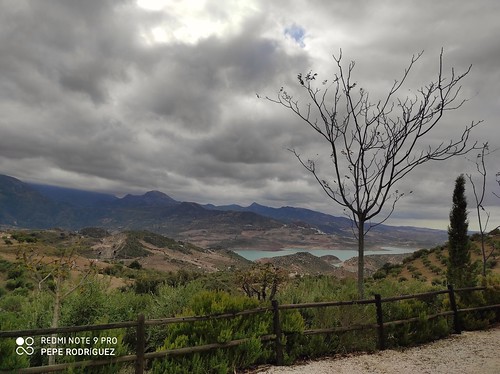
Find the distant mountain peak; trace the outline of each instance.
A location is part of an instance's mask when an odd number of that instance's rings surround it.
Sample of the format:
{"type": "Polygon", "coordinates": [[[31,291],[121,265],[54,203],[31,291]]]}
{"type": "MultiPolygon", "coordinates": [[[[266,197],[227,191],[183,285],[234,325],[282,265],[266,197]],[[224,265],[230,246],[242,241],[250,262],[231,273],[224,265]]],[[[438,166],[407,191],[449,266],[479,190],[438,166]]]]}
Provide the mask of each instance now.
{"type": "MultiPolygon", "coordinates": [[[[337,217],[308,209],[289,207],[273,208],[253,202],[249,207],[243,207],[235,204],[222,206],[207,205],[203,206],[197,203],[176,201],[164,193],[156,190],[146,192],[141,195],[127,195],[121,198],[109,194],[52,186],[29,184],[8,176],[0,175],[0,225],[34,228],[59,227],[73,229],[84,227],[100,227],[109,230],[128,228],[136,228],[163,231],[183,239],[189,237],[190,241],[197,240],[204,245],[244,247],[280,248],[292,245],[300,246],[304,245],[303,237],[312,239],[307,245],[321,243],[328,246],[335,240],[335,246],[346,247],[355,246],[351,231],[352,223],[347,217],[337,217]],[[279,231],[268,235],[270,229],[279,231]]],[[[447,239],[447,231],[386,226],[381,225],[370,232],[369,239],[371,246],[387,246],[414,245],[419,247],[438,244],[447,239]]]]}
{"type": "Polygon", "coordinates": [[[163,205],[167,204],[170,205],[177,204],[178,202],[166,194],[156,190],[152,190],[154,191],[149,191],[142,195],[138,195],[128,194],[121,199],[120,200],[125,203],[147,205],[156,205],[158,204],[163,205]]]}
{"type": "Polygon", "coordinates": [[[148,198],[161,199],[166,200],[175,201],[175,200],[166,194],[160,191],[156,190],[151,190],[153,191],[149,191],[144,194],[143,197],[148,198]]]}

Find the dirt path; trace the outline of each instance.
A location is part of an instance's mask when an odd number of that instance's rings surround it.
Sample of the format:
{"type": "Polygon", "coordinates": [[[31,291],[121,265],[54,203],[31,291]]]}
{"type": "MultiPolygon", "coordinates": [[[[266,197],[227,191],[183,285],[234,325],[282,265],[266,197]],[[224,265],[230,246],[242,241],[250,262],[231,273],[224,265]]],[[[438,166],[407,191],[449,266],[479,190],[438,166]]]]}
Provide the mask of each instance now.
{"type": "Polygon", "coordinates": [[[453,335],[448,338],[418,347],[409,348],[403,351],[387,350],[372,354],[365,354],[336,358],[330,358],[319,361],[315,361],[291,367],[267,367],[257,373],[262,374],[328,374],[332,373],[341,374],[424,374],[500,374],[500,325],[496,327],[486,331],[464,332],[460,335],[453,335]]]}

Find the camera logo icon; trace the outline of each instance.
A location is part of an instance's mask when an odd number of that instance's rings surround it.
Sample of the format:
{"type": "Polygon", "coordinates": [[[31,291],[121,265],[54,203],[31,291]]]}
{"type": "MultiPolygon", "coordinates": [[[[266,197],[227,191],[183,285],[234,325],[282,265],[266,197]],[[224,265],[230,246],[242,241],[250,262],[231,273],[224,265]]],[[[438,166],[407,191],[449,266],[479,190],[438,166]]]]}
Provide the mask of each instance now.
{"type": "Polygon", "coordinates": [[[19,336],[16,340],[17,347],[16,348],[16,353],[19,355],[24,355],[24,354],[28,355],[32,355],[34,352],[34,347],[33,349],[34,342],[34,338],[32,337],[28,337],[24,338],[19,336]]]}

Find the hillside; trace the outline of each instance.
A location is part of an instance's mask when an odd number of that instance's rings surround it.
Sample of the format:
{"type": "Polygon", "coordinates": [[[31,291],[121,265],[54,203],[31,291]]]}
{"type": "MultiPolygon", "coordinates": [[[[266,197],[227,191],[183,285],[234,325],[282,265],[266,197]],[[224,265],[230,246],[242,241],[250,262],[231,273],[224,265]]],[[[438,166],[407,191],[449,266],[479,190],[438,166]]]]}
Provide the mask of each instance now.
{"type": "MultiPolygon", "coordinates": [[[[263,258],[256,261],[260,263],[270,263],[279,268],[285,269],[290,276],[317,275],[332,275],[340,279],[349,278],[356,278],[357,270],[357,257],[348,260],[343,262],[335,256],[331,255],[318,257],[306,252],[298,252],[298,253],[270,258],[263,258]]],[[[385,265],[388,264],[394,265],[401,264],[404,259],[413,254],[409,253],[406,254],[365,255],[365,272],[366,276],[370,276],[385,265]]]]}
{"type": "MultiPolygon", "coordinates": [[[[178,201],[161,191],[150,191],[141,195],[127,195],[121,198],[112,195],[87,191],[26,183],[14,178],[0,175],[0,227],[15,229],[50,229],[56,227],[66,230],[74,231],[87,227],[101,227],[111,231],[146,230],[170,237],[178,241],[190,242],[203,248],[244,249],[260,249],[277,250],[283,248],[352,248],[356,246],[350,222],[346,217],[339,217],[306,209],[292,207],[272,208],[254,203],[247,207],[237,205],[217,206],[178,201]]],[[[409,227],[398,227],[379,225],[367,234],[366,245],[370,248],[379,248],[383,246],[407,247],[414,248],[434,246],[446,240],[446,231],[409,227]]]]}
{"type": "Polygon", "coordinates": [[[302,275],[335,275],[341,278],[348,276],[346,273],[322,259],[306,252],[299,252],[294,254],[258,260],[259,263],[271,263],[276,267],[283,269],[285,269],[288,274],[293,276],[302,275]]]}
{"type": "MultiPolygon", "coordinates": [[[[7,228],[50,229],[55,227],[72,231],[90,226],[101,227],[111,231],[142,230],[153,231],[183,241],[189,241],[204,247],[231,248],[235,246],[261,246],[276,249],[289,244],[301,245],[307,243],[309,234],[315,234],[317,230],[310,230],[306,233],[295,225],[287,225],[282,222],[249,211],[224,211],[207,209],[195,202],[180,202],[159,191],[151,191],[141,195],[129,195],[119,198],[110,195],[51,186],[46,186],[26,183],[8,176],[0,176],[0,225],[7,228]],[[279,237],[294,238],[297,240],[281,241],[279,237]],[[282,231],[282,235],[276,235],[275,229],[282,231]],[[298,238],[305,233],[305,238],[298,238]]],[[[328,239],[325,245],[333,245],[332,240],[328,239]]]]}
{"type": "Polygon", "coordinates": [[[230,251],[223,250],[217,251],[200,248],[190,243],[177,241],[148,231],[129,231],[110,234],[106,230],[95,228],[88,228],[77,232],[62,230],[0,230],[0,259],[12,262],[17,261],[19,256],[24,250],[28,255],[32,254],[43,263],[48,263],[60,258],[62,253],[67,253],[74,250],[71,260],[74,264],[74,274],[92,264],[96,266],[102,277],[110,281],[112,286],[119,286],[127,284],[139,274],[133,269],[142,269],[143,275],[153,276],[160,273],[176,272],[180,270],[201,273],[209,273],[232,269],[240,269],[249,266],[251,262],[230,251]]]}
{"type": "MultiPolygon", "coordinates": [[[[407,259],[413,255],[410,253],[406,253],[404,254],[394,254],[372,255],[365,255],[364,257],[365,261],[364,265],[365,271],[365,276],[372,276],[373,274],[384,266],[388,266],[387,264],[396,266],[400,264],[407,259]]],[[[341,267],[345,270],[353,273],[357,273],[358,257],[354,257],[342,263],[341,267]]]]}
{"type": "MultiPolygon", "coordinates": [[[[387,277],[401,281],[413,279],[430,284],[446,284],[446,275],[448,252],[446,244],[428,249],[422,249],[413,253],[365,255],[365,276],[379,279],[387,277]]],[[[278,267],[286,269],[290,275],[333,275],[339,278],[355,278],[357,273],[358,258],[354,257],[343,262],[334,256],[315,257],[309,253],[301,252],[294,254],[258,260],[263,263],[271,263],[278,267]]],[[[487,263],[487,268],[489,272],[500,274],[500,233],[493,233],[488,236],[486,242],[486,254],[492,253],[487,263]]],[[[482,254],[478,235],[472,235],[471,242],[472,246],[471,259],[480,272],[482,264],[482,254]]]]}
{"type": "MultiPolygon", "coordinates": [[[[387,277],[401,281],[413,279],[432,284],[446,284],[446,274],[448,255],[449,257],[447,245],[443,245],[428,249],[423,249],[415,252],[407,257],[399,264],[384,264],[373,276],[378,279],[387,277]]],[[[496,230],[487,236],[486,241],[486,253],[491,255],[487,263],[488,272],[496,274],[500,274],[500,233],[496,230]]],[[[479,234],[471,235],[471,260],[476,266],[479,272],[482,268],[482,255],[479,234]]],[[[357,261],[354,257],[349,263],[353,266],[357,265],[357,261]]]]}
{"type": "Polygon", "coordinates": [[[21,181],[11,177],[0,175],[0,224],[5,225],[21,227],[36,227],[47,228],[47,217],[50,217],[49,221],[53,226],[66,221],[71,221],[72,212],[69,208],[50,199],[21,181]]]}
{"type": "MultiPolygon", "coordinates": [[[[318,234],[326,234],[338,238],[342,247],[356,247],[356,243],[352,239],[352,224],[351,220],[345,217],[339,217],[307,209],[287,206],[279,208],[275,208],[264,206],[254,202],[246,208],[235,204],[224,206],[204,205],[209,209],[227,211],[251,212],[283,222],[290,225],[294,225],[303,229],[309,229],[313,230],[318,234]]],[[[389,243],[398,243],[398,246],[403,246],[426,247],[433,246],[446,240],[446,231],[422,228],[399,226],[378,225],[372,229],[367,233],[366,240],[367,245],[374,248],[386,245],[389,243]]]]}

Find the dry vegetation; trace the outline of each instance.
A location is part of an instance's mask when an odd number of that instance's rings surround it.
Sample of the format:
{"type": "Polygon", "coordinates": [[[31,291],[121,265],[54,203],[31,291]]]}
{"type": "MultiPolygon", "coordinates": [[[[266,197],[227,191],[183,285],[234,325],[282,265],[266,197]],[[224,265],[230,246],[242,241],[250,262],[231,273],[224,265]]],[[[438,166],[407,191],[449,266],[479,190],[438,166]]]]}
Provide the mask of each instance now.
{"type": "MultiPolygon", "coordinates": [[[[251,263],[230,251],[221,249],[204,249],[186,242],[177,241],[145,231],[130,231],[111,234],[99,229],[84,230],[80,233],[54,229],[55,230],[5,230],[0,233],[0,258],[14,263],[22,251],[35,251],[46,262],[54,261],[64,249],[75,248],[75,268],[72,272],[74,276],[91,261],[96,265],[102,279],[114,288],[130,284],[134,269],[130,269],[130,265],[135,262],[139,268],[155,273],[176,272],[180,269],[195,272],[215,272],[223,270],[248,267],[251,263]]],[[[415,279],[427,283],[437,285],[445,284],[448,253],[447,246],[443,245],[409,254],[397,255],[365,255],[365,266],[367,275],[377,278],[390,278],[402,281],[415,279]]],[[[357,257],[338,265],[305,253],[262,260],[264,262],[270,262],[293,275],[308,275],[327,274],[334,275],[338,278],[351,278],[355,276],[357,267],[357,257]]],[[[486,242],[486,251],[493,253],[488,262],[488,270],[493,273],[500,273],[500,232],[488,236],[486,242]]],[[[471,259],[480,267],[482,259],[479,241],[473,234],[471,245],[471,259]]],[[[0,275],[0,283],[6,283],[5,275],[0,275]]]]}
{"type": "MultiPolygon", "coordinates": [[[[0,234],[0,258],[11,263],[20,261],[21,253],[34,254],[41,263],[49,263],[55,261],[63,254],[73,250],[72,259],[74,266],[70,273],[75,279],[79,274],[79,269],[83,269],[91,263],[96,266],[100,278],[112,288],[130,285],[139,274],[139,269],[151,276],[158,276],[162,273],[179,271],[210,272],[248,266],[250,262],[227,250],[217,250],[203,249],[188,243],[180,242],[158,235],[144,231],[130,231],[121,233],[111,234],[99,229],[85,230],[79,233],[55,229],[51,230],[3,230],[0,234]]],[[[3,273],[0,277],[0,285],[4,285],[7,276],[3,273]]]]}

